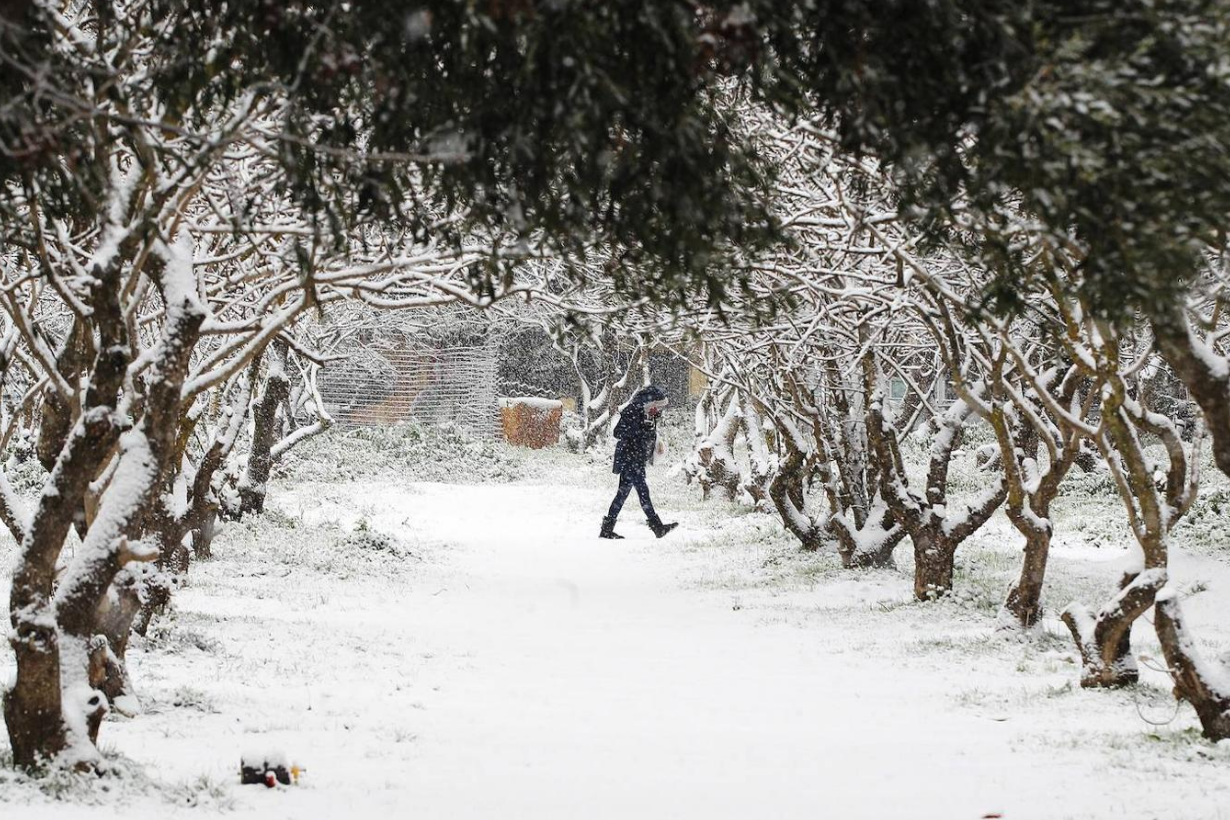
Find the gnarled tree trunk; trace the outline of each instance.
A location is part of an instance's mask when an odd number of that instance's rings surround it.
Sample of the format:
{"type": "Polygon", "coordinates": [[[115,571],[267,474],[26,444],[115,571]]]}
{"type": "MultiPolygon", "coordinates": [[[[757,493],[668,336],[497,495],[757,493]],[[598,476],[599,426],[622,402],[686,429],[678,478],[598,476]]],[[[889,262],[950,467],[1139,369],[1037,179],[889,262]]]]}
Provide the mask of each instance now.
{"type": "Polygon", "coordinates": [[[742,399],[742,408],[739,420],[742,433],[747,446],[750,470],[741,487],[752,499],[757,508],[763,509],[769,501],[769,486],[777,468],[775,460],[771,454],[762,424],[762,418],[751,397],[744,395],[742,399]]]}
{"type": "Polygon", "coordinates": [[[253,429],[251,447],[245,473],[239,484],[238,489],[241,501],[240,515],[263,512],[266,491],[273,464],[272,450],[278,438],[277,414],[279,409],[289,397],[290,383],[286,370],[288,347],[282,340],[275,340],[264,389],[253,410],[253,429]]]}
{"type": "Polygon", "coordinates": [[[1155,628],[1173,681],[1176,698],[1187,701],[1194,707],[1202,726],[1204,736],[1214,741],[1230,739],[1230,669],[1220,668],[1201,657],[1184,626],[1177,593],[1172,589],[1167,589],[1156,595],[1155,628]]]}
{"type": "Polygon", "coordinates": [[[1052,535],[1049,520],[1042,520],[1037,527],[1018,525],[1018,530],[1027,530],[1020,576],[1010,588],[1004,604],[1004,610],[1015,624],[1023,628],[1034,627],[1042,618],[1041,600],[1052,535]]]}
{"type": "Polygon", "coordinates": [[[740,410],[738,396],[732,392],[725,412],[712,432],[699,446],[695,454],[699,467],[697,479],[707,500],[713,487],[721,488],[728,501],[737,498],[742,480],[741,472],[734,456],[734,444],[739,431],[740,410]]]}
{"type": "Polygon", "coordinates": [[[853,569],[876,568],[887,568],[895,566],[893,555],[896,547],[906,535],[906,530],[897,523],[891,511],[882,504],[875,504],[861,527],[854,526],[845,514],[831,517],[829,529],[838,540],[838,552],[844,567],[853,569]]]}
{"type": "MultiPolygon", "coordinates": [[[[119,434],[117,407],[119,392],[131,354],[118,300],[118,267],[95,271],[95,286],[92,292],[93,317],[101,342],[94,361],[84,405],[60,449],[47,484],[25,530],[13,575],[10,598],[11,642],[17,661],[17,679],[4,698],[4,714],[15,763],[26,768],[56,758],[78,739],[84,742],[88,727],[66,714],[62,683],[62,657],[55,599],[55,567],[70,526],[83,506],[84,496],[119,434]]],[[[68,762],[75,765],[91,765],[89,753],[68,762]]],[[[73,713],[103,705],[73,704],[73,713]]],[[[86,659],[69,658],[69,663],[86,659]]]]}
{"type": "MultiPolygon", "coordinates": [[[[1083,687],[1121,686],[1139,679],[1131,653],[1131,628],[1135,620],[1153,607],[1155,598],[1167,581],[1168,550],[1167,534],[1194,501],[1198,483],[1198,462],[1188,458],[1185,447],[1168,419],[1151,413],[1129,398],[1124,380],[1116,375],[1103,391],[1102,408],[1104,433],[1097,442],[1112,472],[1142,554],[1143,566],[1139,573],[1129,573],[1121,583],[1121,592],[1097,613],[1076,602],[1068,607],[1063,616],[1079,648],[1084,662],[1083,687]],[[1158,436],[1165,446],[1170,460],[1164,490],[1157,488],[1153,464],[1144,451],[1138,431],[1158,436]]],[[[1198,439],[1192,444],[1193,452],[1200,446],[1198,439]]]]}
{"type": "Polygon", "coordinates": [[[805,551],[818,551],[824,543],[824,529],[805,512],[805,497],[804,486],[809,468],[807,454],[796,430],[788,427],[780,436],[785,454],[768,486],[768,497],[778,512],[786,530],[796,537],[805,551]]]}
{"type": "Polygon", "coordinates": [[[133,619],[131,601],[117,614],[108,597],[116,580],[134,564],[159,557],[153,544],[139,537],[139,529],[176,453],[182,410],[181,390],[205,315],[204,305],[180,277],[191,270],[191,251],[179,246],[166,249],[167,263],[159,280],[167,316],[146,377],[144,411],[135,428],[122,434],[115,474],[101,498],[98,512],[77,554],[57,588],[55,598],[56,618],[68,663],[60,670],[66,696],[85,703],[79,716],[66,711],[65,721],[71,728],[83,717],[88,726],[92,751],[105,706],[96,707],[94,701],[108,688],[128,696],[123,660],[127,639],[125,628],[133,619]]]}
{"type": "Polygon", "coordinates": [[[1124,576],[1119,594],[1095,614],[1086,606],[1073,603],[1063,613],[1062,618],[1074,637],[1082,658],[1082,686],[1088,688],[1104,688],[1124,686],[1138,681],[1139,673],[1131,648],[1131,628],[1136,620],[1153,606],[1155,597],[1168,580],[1165,568],[1154,568],[1135,575],[1124,576]]]}

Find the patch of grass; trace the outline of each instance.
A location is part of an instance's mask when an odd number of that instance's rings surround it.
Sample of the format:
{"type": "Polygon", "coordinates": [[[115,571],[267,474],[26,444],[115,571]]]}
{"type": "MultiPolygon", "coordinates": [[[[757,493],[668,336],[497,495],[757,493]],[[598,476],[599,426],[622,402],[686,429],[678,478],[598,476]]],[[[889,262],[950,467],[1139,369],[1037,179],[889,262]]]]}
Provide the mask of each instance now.
{"type": "Polygon", "coordinates": [[[196,651],[214,655],[221,651],[221,642],[197,628],[185,625],[183,616],[173,608],[166,613],[155,618],[144,640],[146,648],[153,649],[169,654],[181,654],[187,651],[196,651]]]}
{"type": "Polygon", "coordinates": [[[1199,494],[1188,513],[1183,517],[1173,531],[1176,536],[1183,539],[1184,545],[1200,553],[1230,560],[1230,540],[1225,536],[1230,524],[1230,488],[1224,485],[1207,488],[1199,494]]]}
{"type": "Polygon", "coordinates": [[[1151,727],[1144,723],[1133,713],[1128,693],[1124,693],[1124,706],[1135,722],[1126,724],[1125,730],[1091,731],[1077,733],[1049,734],[1039,742],[1085,753],[1094,752],[1101,756],[1107,766],[1130,771],[1161,780],[1167,780],[1181,776],[1191,777],[1196,774],[1189,768],[1176,770],[1176,764],[1196,765],[1213,777],[1213,783],[1220,783],[1225,768],[1230,762],[1230,744],[1212,742],[1204,738],[1197,727],[1190,725],[1187,716],[1171,725],[1151,727]]]}
{"type": "MultiPolygon", "coordinates": [[[[373,527],[367,518],[361,518],[354,529],[346,532],[332,522],[308,526],[296,516],[270,509],[266,514],[250,517],[225,529],[215,543],[216,564],[221,572],[215,580],[232,586],[237,579],[258,579],[287,577],[302,572],[313,572],[339,578],[362,577],[377,573],[385,575],[407,571],[410,559],[421,560],[420,555],[405,544],[403,540],[373,527]]],[[[254,581],[243,588],[244,596],[259,597],[263,594],[254,581]]]]}
{"type": "Polygon", "coordinates": [[[282,530],[297,530],[301,523],[300,519],[273,506],[269,506],[258,516],[250,516],[243,521],[251,532],[260,527],[265,527],[282,530]]]}
{"type": "Polygon", "coordinates": [[[1073,468],[1068,474],[1060,487],[1059,498],[1085,499],[1096,498],[1114,503],[1118,500],[1118,492],[1109,470],[1099,469],[1087,473],[1078,468],[1073,468]]]}
{"type": "Polygon", "coordinates": [[[983,549],[976,552],[967,549],[963,554],[959,552],[954,568],[953,592],[943,602],[989,617],[996,616],[1003,604],[1006,592],[1019,569],[1019,557],[1003,551],[983,549]]]}
{"type": "Polygon", "coordinates": [[[1038,686],[1023,685],[1003,690],[991,691],[981,687],[964,689],[954,695],[953,700],[957,705],[966,708],[1006,713],[1027,710],[1034,708],[1053,709],[1052,701],[1069,697],[1079,691],[1079,687],[1073,682],[1069,681],[1057,686],[1044,685],[1038,686]]]}
{"type": "Polygon", "coordinates": [[[217,811],[229,811],[235,807],[235,800],[231,786],[221,783],[205,774],[164,788],[160,790],[168,804],[190,808],[205,808],[217,811]]]}
{"type": "Polygon", "coordinates": [[[12,488],[21,497],[34,495],[40,492],[48,476],[38,459],[30,452],[25,459],[20,460],[10,459],[6,466],[6,474],[12,488]]]}
{"type": "Polygon", "coordinates": [[[906,653],[917,655],[941,652],[967,657],[993,654],[1003,645],[1001,640],[995,633],[982,633],[978,634],[954,634],[923,637],[904,645],[906,653]]]}
{"type": "Polygon", "coordinates": [[[1161,749],[1162,753],[1174,760],[1189,762],[1210,762],[1222,765],[1230,764],[1230,744],[1224,742],[1214,743],[1203,736],[1200,729],[1194,726],[1175,729],[1160,729],[1143,734],[1143,745],[1155,749],[1161,749]]]}
{"type": "Polygon", "coordinates": [[[177,708],[188,709],[211,714],[219,712],[212,696],[202,690],[187,686],[176,689],[172,696],[172,705],[177,708]]]}
{"type": "Polygon", "coordinates": [[[443,481],[453,483],[504,483],[517,480],[525,474],[526,454],[494,438],[479,438],[458,427],[450,425],[430,426],[411,421],[399,425],[334,429],[308,440],[286,455],[276,468],[275,477],[303,480],[320,480],[324,475],[335,481],[394,476],[403,481],[443,481]]]}
{"type": "Polygon", "coordinates": [[[339,542],[339,548],[350,550],[359,550],[386,553],[393,556],[398,556],[401,552],[398,540],[389,534],[370,529],[367,521],[364,519],[359,522],[354,531],[339,542]]]}
{"type": "Polygon", "coordinates": [[[22,802],[43,801],[69,803],[77,805],[95,806],[114,802],[126,796],[148,792],[153,785],[138,764],[110,748],[101,748],[102,764],[97,773],[80,772],[62,766],[50,765],[27,770],[14,768],[11,752],[6,749],[0,751],[0,800],[11,798],[22,802]]]}

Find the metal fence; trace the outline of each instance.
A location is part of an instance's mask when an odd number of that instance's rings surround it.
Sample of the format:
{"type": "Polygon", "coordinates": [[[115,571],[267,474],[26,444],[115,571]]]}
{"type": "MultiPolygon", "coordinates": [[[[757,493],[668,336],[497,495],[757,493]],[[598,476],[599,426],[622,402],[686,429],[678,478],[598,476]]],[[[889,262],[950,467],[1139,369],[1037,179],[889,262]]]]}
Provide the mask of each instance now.
{"type": "Polygon", "coordinates": [[[327,408],[337,424],[355,426],[382,426],[414,420],[427,424],[453,423],[480,437],[493,437],[497,429],[498,413],[496,402],[498,367],[498,351],[493,341],[480,346],[441,348],[381,340],[353,348],[342,360],[330,363],[321,374],[321,393],[327,408]]]}

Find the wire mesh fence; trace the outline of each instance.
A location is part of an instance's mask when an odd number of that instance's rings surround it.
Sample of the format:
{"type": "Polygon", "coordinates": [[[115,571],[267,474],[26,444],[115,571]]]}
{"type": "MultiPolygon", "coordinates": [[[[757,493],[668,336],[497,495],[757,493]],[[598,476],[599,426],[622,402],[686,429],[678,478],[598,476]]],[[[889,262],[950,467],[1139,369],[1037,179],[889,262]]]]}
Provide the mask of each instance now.
{"type": "Polygon", "coordinates": [[[426,424],[453,423],[477,436],[491,437],[496,434],[498,419],[497,401],[498,351],[494,341],[467,347],[435,347],[404,341],[379,340],[356,346],[326,368],[321,378],[321,392],[327,409],[340,426],[385,426],[414,420],[426,424]]]}

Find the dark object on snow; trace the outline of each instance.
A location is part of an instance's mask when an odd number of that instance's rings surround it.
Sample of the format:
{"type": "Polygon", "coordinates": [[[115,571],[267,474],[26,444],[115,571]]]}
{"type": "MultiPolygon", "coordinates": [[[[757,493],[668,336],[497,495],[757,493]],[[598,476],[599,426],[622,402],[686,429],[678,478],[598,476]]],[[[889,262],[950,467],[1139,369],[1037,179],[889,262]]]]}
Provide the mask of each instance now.
{"type": "Polygon", "coordinates": [[[664,524],[657,514],[651,501],[645,475],[646,463],[652,463],[657,441],[656,430],[657,419],[667,402],[665,394],[660,388],[650,385],[640,390],[622,411],[614,432],[617,441],[613,463],[613,472],[620,476],[619,487],[602,525],[600,538],[620,538],[614,531],[614,524],[631,489],[636,489],[639,500],[651,528],[657,537],[661,537],[674,528],[677,524],[664,524]]]}
{"type": "Polygon", "coordinates": [[[286,763],[284,754],[266,754],[264,755],[245,755],[241,760],[240,772],[241,776],[241,784],[248,785],[260,784],[272,789],[277,784],[288,785],[292,783],[291,769],[286,763]]]}

